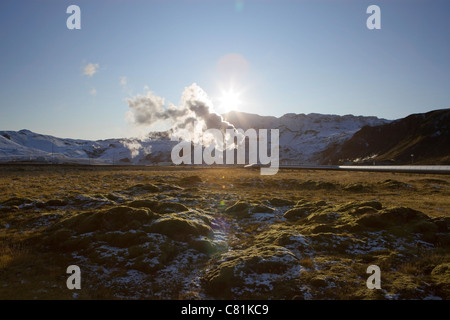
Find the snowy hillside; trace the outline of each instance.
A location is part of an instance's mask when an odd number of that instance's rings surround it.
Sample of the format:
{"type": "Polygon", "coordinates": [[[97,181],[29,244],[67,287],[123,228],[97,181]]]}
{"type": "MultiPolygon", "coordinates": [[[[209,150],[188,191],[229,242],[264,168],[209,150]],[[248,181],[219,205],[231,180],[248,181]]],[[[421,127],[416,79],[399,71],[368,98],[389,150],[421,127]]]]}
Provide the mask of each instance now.
{"type": "Polygon", "coordinates": [[[382,125],[362,128],[342,144],[332,145],[323,152],[321,157],[324,164],[330,163],[337,164],[344,162],[367,163],[412,164],[450,164],[450,109],[433,110],[426,113],[412,114],[404,118],[382,125]]]}
{"type": "MultiPolygon", "coordinates": [[[[176,142],[171,141],[168,133],[162,132],[149,133],[149,138],[145,140],[135,139],[113,139],[93,141],[86,140],[64,139],[32,132],[28,130],[17,131],[0,131],[0,162],[23,161],[98,164],[155,164],[171,161],[170,154],[172,149],[176,142]]],[[[384,124],[389,121],[374,117],[325,115],[317,114],[287,114],[279,118],[262,116],[237,112],[231,112],[224,115],[225,120],[244,130],[249,128],[260,129],[280,129],[280,156],[281,160],[299,163],[320,163],[319,154],[331,144],[342,143],[351,138],[353,134],[366,125],[374,126],[384,124]]]]}
{"type": "Polygon", "coordinates": [[[234,124],[237,128],[241,128],[245,130],[249,128],[271,128],[280,130],[280,156],[281,160],[305,164],[315,164],[320,162],[319,156],[321,151],[325,149],[331,144],[340,144],[351,138],[353,134],[365,126],[374,126],[388,123],[389,121],[375,117],[368,117],[348,115],[342,116],[335,115],[309,114],[286,114],[279,118],[269,116],[265,117],[257,115],[243,113],[234,111],[224,115],[224,119],[234,124]]]}
{"type": "Polygon", "coordinates": [[[28,161],[45,162],[99,164],[142,164],[157,163],[165,161],[170,161],[170,151],[174,143],[166,136],[155,135],[156,137],[145,141],[134,139],[113,139],[93,141],[85,140],[64,139],[32,132],[28,130],[21,130],[17,132],[13,131],[0,131],[0,161],[4,162],[9,161],[28,161]]]}

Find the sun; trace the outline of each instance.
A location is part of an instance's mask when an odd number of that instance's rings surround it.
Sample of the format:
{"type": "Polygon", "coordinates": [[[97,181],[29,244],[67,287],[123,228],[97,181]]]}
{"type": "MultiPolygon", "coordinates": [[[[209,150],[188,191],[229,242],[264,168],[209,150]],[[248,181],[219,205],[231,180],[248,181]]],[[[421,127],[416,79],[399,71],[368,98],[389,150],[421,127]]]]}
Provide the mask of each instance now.
{"type": "Polygon", "coordinates": [[[227,90],[223,90],[221,95],[218,100],[219,100],[219,108],[225,112],[235,110],[240,106],[242,102],[241,99],[241,94],[233,88],[231,88],[227,90]]]}

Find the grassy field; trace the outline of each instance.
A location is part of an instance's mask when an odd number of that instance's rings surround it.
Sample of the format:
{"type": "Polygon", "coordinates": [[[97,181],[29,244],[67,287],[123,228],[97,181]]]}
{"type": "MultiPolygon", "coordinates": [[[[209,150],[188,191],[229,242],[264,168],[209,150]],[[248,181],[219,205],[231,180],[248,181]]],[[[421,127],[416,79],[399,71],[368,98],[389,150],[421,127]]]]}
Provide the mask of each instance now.
{"type": "Polygon", "coordinates": [[[297,170],[281,170],[275,176],[260,176],[259,170],[238,168],[37,166],[0,166],[0,299],[327,299],[450,299],[450,176],[443,175],[297,170]],[[66,286],[68,265],[78,265],[81,270],[81,290],[69,290],[66,286]],[[368,265],[378,265],[381,271],[381,289],[369,290],[366,285],[368,265]]]}

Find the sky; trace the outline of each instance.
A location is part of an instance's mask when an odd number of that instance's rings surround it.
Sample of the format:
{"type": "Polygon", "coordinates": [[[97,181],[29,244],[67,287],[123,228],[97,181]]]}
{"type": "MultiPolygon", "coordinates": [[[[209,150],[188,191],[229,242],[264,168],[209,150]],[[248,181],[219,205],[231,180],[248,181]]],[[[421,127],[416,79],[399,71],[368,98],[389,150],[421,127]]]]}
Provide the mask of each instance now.
{"type": "MultiPolygon", "coordinates": [[[[319,1],[295,0],[194,0],[175,1],[97,0],[45,1],[1,0],[0,5],[0,130],[16,130],[27,129],[64,138],[95,139],[131,137],[138,133],[126,115],[130,112],[128,100],[148,93],[164,99],[164,106],[179,105],[185,88],[195,83],[206,93],[214,106],[215,112],[224,113],[234,109],[245,112],[279,117],[287,113],[351,114],[396,119],[412,114],[450,107],[450,1],[352,0],[319,1]],[[378,5],[381,12],[381,29],[367,29],[366,22],[371,15],[366,12],[369,5],[378,5]],[[81,11],[80,29],[67,29],[67,21],[71,14],[66,12],[69,5],[78,5],[81,11]]],[[[160,123],[146,130],[163,130],[168,124],[160,123]]]]}

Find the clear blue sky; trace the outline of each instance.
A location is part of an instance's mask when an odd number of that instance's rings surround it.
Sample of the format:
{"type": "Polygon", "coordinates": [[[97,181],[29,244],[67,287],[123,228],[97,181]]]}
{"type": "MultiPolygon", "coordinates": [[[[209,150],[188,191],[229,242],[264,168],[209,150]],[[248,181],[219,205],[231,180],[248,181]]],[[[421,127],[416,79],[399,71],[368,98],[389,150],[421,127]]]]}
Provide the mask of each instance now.
{"type": "Polygon", "coordinates": [[[195,82],[207,92],[219,112],[224,112],[218,104],[224,91],[231,86],[240,93],[239,111],[278,116],[288,113],[316,113],[372,115],[393,120],[409,114],[450,107],[450,1],[337,1],[230,0],[140,1],[99,0],[43,1],[1,0],[0,5],[0,130],[18,130],[26,128],[36,132],[71,138],[101,139],[134,135],[124,117],[129,108],[126,99],[149,90],[169,103],[179,104],[183,89],[195,82]],[[71,3],[81,7],[81,30],[68,30],[66,9],[71,3]],[[381,30],[368,30],[366,9],[371,3],[381,7],[381,30]],[[93,69],[85,69],[91,63],[93,69]]]}

